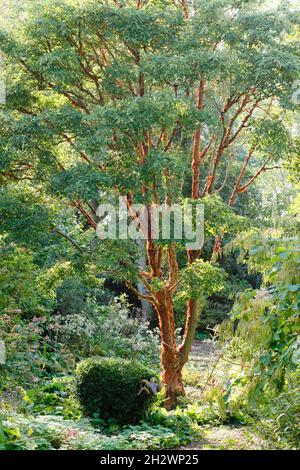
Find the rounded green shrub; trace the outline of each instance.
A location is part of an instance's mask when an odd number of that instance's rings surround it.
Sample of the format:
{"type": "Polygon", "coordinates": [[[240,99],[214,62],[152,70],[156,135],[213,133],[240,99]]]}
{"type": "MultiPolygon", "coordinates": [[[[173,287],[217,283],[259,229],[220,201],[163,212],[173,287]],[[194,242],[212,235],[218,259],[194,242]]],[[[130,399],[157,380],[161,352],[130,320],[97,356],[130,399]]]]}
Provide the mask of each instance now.
{"type": "Polygon", "coordinates": [[[105,419],[111,418],[120,423],[136,423],[143,418],[154,396],[143,393],[139,394],[140,388],[140,383],[142,379],[150,380],[155,374],[153,371],[139,362],[116,358],[96,357],[85,360],[78,364],[76,371],[76,375],[77,395],[82,407],[83,411],[87,416],[105,419]]]}

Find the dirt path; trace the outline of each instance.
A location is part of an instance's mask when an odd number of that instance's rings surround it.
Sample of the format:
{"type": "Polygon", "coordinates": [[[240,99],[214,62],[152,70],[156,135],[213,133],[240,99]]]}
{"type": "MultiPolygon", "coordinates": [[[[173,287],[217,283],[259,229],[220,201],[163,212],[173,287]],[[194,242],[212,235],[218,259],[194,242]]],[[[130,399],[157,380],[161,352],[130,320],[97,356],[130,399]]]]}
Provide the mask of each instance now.
{"type": "Polygon", "coordinates": [[[204,428],[203,435],[200,440],[191,443],[185,446],[180,447],[177,449],[188,450],[265,450],[271,447],[263,440],[249,427],[239,427],[222,425],[218,427],[210,427],[204,428]]]}
{"type": "MultiPolygon", "coordinates": [[[[270,445],[257,434],[254,429],[249,426],[235,425],[228,425],[212,426],[209,425],[201,427],[203,432],[200,439],[185,446],[178,448],[188,450],[207,450],[211,449],[216,450],[262,450],[270,448],[270,445]]],[[[202,391],[206,383],[207,377],[212,369],[219,359],[220,353],[212,341],[206,340],[204,341],[194,341],[193,347],[189,362],[184,373],[187,383],[186,389],[189,397],[196,402],[200,400],[202,391]]],[[[218,370],[216,370],[216,375],[218,378],[218,370]]]]}

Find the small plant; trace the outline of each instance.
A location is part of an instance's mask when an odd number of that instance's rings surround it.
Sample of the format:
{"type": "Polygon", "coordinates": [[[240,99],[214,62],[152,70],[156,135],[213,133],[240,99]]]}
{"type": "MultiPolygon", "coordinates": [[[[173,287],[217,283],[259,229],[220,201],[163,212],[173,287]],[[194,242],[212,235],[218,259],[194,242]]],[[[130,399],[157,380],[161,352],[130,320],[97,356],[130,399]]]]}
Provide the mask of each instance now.
{"type": "Polygon", "coordinates": [[[55,378],[44,385],[27,391],[23,391],[24,411],[28,412],[35,415],[55,415],[62,416],[66,419],[71,419],[78,420],[81,416],[80,404],[75,400],[73,390],[73,379],[70,377],[64,377],[62,378],[55,378]]]}
{"type": "Polygon", "coordinates": [[[92,358],[81,362],[78,366],[76,371],[77,387],[77,394],[85,414],[90,417],[106,419],[111,418],[115,419],[118,423],[135,423],[143,418],[151,403],[153,398],[153,394],[140,393],[140,384],[143,379],[149,379],[155,375],[151,369],[136,361],[131,361],[118,358],[102,358],[92,358]]]}
{"type": "Polygon", "coordinates": [[[11,413],[10,416],[3,416],[2,436],[3,444],[1,442],[1,423],[0,427],[0,449],[11,450],[97,450],[119,450],[142,449],[157,449],[170,448],[191,442],[197,435],[197,426],[193,424],[191,420],[180,415],[177,419],[176,414],[164,423],[150,424],[142,421],[139,425],[125,427],[112,435],[106,435],[95,429],[87,419],[82,419],[78,421],[67,420],[60,416],[36,416],[11,413]]]}

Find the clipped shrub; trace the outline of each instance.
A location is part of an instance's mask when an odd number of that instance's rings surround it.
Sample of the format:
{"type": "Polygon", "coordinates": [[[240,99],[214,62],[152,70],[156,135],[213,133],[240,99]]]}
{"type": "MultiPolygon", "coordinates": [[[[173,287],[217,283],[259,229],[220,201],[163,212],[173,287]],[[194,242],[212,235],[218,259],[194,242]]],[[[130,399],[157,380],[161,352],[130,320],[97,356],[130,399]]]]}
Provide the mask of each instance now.
{"type": "Polygon", "coordinates": [[[110,358],[96,357],[85,360],[78,364],[76,371],[76,381],[78,398],[85,414],[91,417],[105,419],[113,419],[120,423],[128,424],[137,422],[143,418],[153,399],[153,395],[149,395],[144,392],[139,394],[141,380],[145,379],[150,380],[155,374],[153,371],[139,362],[127,360],[119,358],[110,358]]]}

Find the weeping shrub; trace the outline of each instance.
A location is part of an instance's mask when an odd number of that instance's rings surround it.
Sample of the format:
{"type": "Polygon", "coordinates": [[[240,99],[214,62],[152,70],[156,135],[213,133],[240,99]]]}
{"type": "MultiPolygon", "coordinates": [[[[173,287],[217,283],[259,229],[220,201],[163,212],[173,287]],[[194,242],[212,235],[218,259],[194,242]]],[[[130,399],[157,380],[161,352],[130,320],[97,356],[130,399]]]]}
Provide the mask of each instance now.
{"type": "MultiPolygon", "coordinates": [[[[258,418],[258,427],[261,433],[274,442],[275,447],[298,449],[300,441],[299,425],[300,403],[299,383],[300,377],[300,344],[299,340],[300,324],[299,308],[300,300],[299,265],[299,241],[297,237],[288,235],[289,225],[286,230],[270,229],[264,232],[253,232],[240,235],[236,241],[228,245],[227,249],[238,248],[241,254],[241,262],[247,260],[249,268],[254,272],[260,271],[263,276],[262,288],[259,290],[247,289],[237,298],[231,313],[231,319],[222,323],[218,328],[219,345],[223,345],[223,351],[235,365],[229,372],[223,387],[223,408],[226,401],[226,414],[241,412],[244,420],[245,415],[258,418]]],[[[213,390],[209,398],[219,405],[220,395],[213,390]]],[[[223,409],[219,413],[222,418],[223,409]]]]}
{"type": "Polygon", "coordinates": [[[82,407],[84,413],[90,417],[105,419],[112,418],[118,422],[124,424],[135,423],[144,418],[145,414],[153,400],[153,396],[145,393],[139,394],[141,380],[145,379],[150,380],[155,374],[153,371],[139,362],[127,360],[119,358],[110,358],[96,357],[85,360],[78,364],[76,371],[76,377],[77,395],[82,407]]]}

